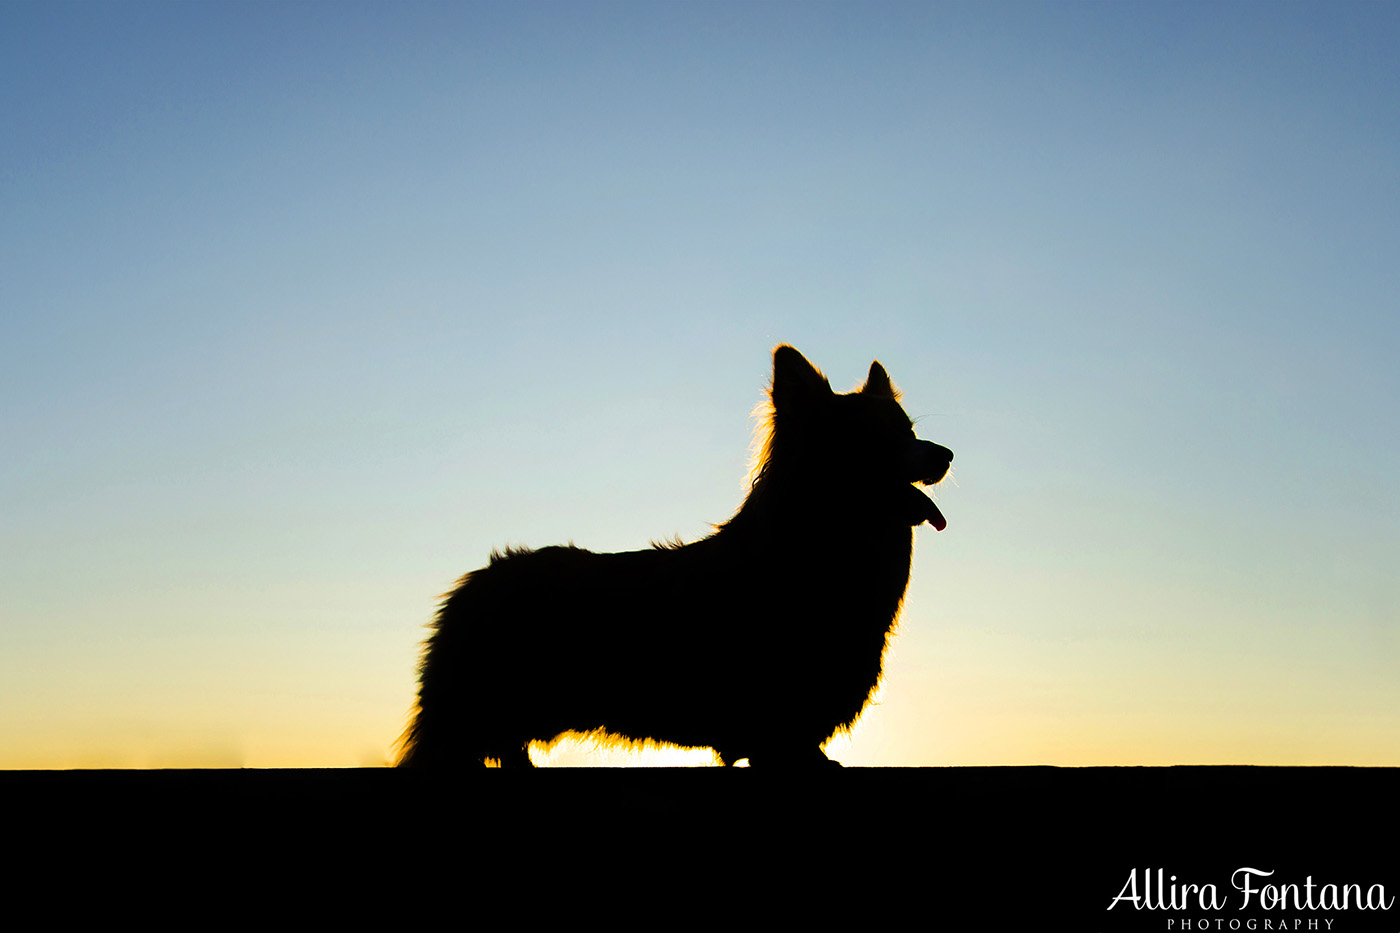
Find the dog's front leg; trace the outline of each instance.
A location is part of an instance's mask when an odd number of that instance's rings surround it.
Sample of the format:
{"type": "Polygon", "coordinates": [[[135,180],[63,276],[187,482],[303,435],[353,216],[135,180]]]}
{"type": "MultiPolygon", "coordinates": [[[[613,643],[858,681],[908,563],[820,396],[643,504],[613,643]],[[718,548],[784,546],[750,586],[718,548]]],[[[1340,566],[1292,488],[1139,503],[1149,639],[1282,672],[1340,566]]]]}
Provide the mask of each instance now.
{"type": "Polygon", "coordinates": [[[827,757],[819,746],[805,749],[775,748],[766,751],[757,756],[749,756],[750,767],[760,767],[766,769],[776,769],[809,770],[819,768],[842,768],[840,763],[827,757]]]}

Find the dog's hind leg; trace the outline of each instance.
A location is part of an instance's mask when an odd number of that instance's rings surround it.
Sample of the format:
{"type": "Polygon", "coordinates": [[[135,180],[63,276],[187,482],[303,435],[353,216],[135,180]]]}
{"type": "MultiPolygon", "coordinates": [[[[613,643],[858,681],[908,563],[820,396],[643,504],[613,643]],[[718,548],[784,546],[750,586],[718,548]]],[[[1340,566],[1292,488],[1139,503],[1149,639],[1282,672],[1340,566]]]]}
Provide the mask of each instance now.
{"type": "Polygon", "coordinates": [[[497,760],[501,768],[516,769],[526,769],[534,767],[528,753],[528,742],[511,748],[500,750],[501,754],[493,754],[486,756],[497,760]]]}

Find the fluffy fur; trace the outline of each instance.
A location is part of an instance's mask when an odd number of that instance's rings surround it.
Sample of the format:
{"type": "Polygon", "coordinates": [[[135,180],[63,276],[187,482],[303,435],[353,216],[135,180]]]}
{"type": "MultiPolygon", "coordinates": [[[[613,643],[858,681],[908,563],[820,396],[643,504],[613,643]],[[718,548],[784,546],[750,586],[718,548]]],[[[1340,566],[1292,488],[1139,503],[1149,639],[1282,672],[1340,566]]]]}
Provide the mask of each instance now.
{"type": "Polygon", "coordinates": [[[476,765],[529,766],[528,745],[574,731],[713,748],[726,764],[748,757],[752,766],[828,763],[820,746],[858,718],[880,678],[882,658],[909,580],[913,527],[927,521],[942,530],[945,523],[935,504],[912,483],[934,484],[946,474],[953,453],[935,444],[918,440],[883,367],[874,362],[861,389],[836,395],[823,375],[792,347],[780,346],[774,352],[770,418],[750,492],[736,515],[701,541],[604,555],[571,546],[493,552],[488,566],[464,576],[440,606],[422,655],[418,703],[400,745],[399,765],[433,768],[476,765]]]}

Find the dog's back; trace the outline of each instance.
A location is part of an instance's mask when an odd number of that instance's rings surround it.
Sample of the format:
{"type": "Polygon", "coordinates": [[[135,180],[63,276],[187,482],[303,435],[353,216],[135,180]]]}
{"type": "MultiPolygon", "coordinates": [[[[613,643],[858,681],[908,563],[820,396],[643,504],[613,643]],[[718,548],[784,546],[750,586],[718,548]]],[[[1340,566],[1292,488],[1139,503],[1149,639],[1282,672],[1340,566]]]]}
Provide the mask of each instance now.
{"type": "Polygon", "coordinates": [[[603,555],[572,547],[508,551],[462,579],[438,612],[421,664],[418,708],[402,742],[401,765],[529,764],[527,745],[568,732],[594,732],[715,749],[724,762],[750,757],[752,763],[825,762],[820,744],[856,719],[879,680],[882,655],[908,581],[913,526],[927,520],[942,528],[942,515],[912,481],[935,482],[946,472],[951,452],[917,438],[878,363],[861,391],[839,396],[795,349],[775,350],[773,418],[754,486],[740,511],[714,534],[693,544],[603,555]]]}

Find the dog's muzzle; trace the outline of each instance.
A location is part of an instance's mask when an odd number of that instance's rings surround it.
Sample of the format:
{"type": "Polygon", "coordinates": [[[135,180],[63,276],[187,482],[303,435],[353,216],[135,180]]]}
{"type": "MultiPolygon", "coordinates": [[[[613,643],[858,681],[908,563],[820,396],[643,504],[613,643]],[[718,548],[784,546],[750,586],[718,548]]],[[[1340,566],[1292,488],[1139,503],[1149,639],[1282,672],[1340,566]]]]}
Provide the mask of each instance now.
{"type": "Polygon", "coordinates": [[[905,474],[911,482],[919,482],[925,485],[934,485],[946,476],[953,457],[953,452],[947,448],[929,441],[913,440],[906,455],[907,466],[905,474]]]}
{"type": "MultiPolygon", "coordinates": [[[[953,457],[952,451],[935,443],[916,439],[911,441],[905,456],[906,460],[904,476],[912,483],[916,482],[926,486],[934,485],[946,476],[953,457]]],[[[909,519],[913,526],[927,521],[941,532],[947,525],[946,519],[931,498],[911,485],[911,512],[909,519]]]]}

